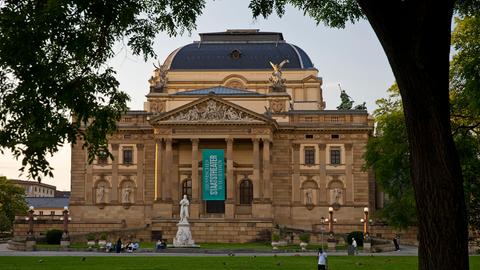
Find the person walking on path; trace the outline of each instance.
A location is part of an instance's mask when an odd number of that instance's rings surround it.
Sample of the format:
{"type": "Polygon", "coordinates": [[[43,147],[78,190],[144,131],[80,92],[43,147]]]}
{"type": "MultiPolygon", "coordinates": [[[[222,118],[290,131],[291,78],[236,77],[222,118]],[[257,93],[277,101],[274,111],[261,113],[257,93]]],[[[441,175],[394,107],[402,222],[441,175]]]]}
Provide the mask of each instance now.
{"type": "Polygon", "coordinates": [[[119,238],[116,243],[115,249],[116,251],[116,253],[120,253],[122,249],[122,243],[121,238],[119,238]]]}
{"type": "Polygon", "coordinates": [[[355,238],[352,237],[352,246],[353,252],[354,254],[358,254],[357,247],[357,243],[355,239],[355,238]]]}
{"type": "Polygon", "coordinates": [[[326,252],[323,252],[322,248],[319,248],[318,253],[318,270],[326,270],[327,268],[327,256],[326,252]]]}

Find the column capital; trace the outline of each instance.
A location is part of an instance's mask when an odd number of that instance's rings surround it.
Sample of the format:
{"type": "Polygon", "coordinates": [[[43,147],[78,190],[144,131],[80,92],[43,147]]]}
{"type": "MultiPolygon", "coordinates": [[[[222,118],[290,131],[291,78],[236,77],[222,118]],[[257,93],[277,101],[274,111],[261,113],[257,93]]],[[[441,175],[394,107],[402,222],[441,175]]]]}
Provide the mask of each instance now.
{"type": "Polygon", "coordinates": [[[139,150],[143,150],[144,148],[144,144],[136,144],[137,149],[139,150]]]}
{"type": "Polygon", "coordinates": [[[228,143],[233,143],[234,139],[235,138],[225,138],[225,141],[228,143]]]}
{"type": "Polygon", "coordinates": [[[325,150],[326,148],[326,144],[324,143],[319,143],[318,146],[319,146],[319,150],[325,150]]]}
{"type": "Polygon", "coordinates": [[[112,150],[115,151],[119,149],[119,144],[111,144],[112,150]]]}
{"type": "Polygon", "coordinates": [[[256,138],[251,138],[252,142],[257,143],[259,143],[260,139],[255,137],[256,138]]]}
{"type": "Polygon", "coordinates": [[[293,143],[292,146],[295,151],[299,151],[300,147],[300,144],[298,143],[293,143]]]}
{"type": "Polygon", "coordinates": [[[343,146],[345,146],[345,150],[349,151],[352,150],[353,144],[352,143],[348,143],[343,146]]]}
{"type": "Polygon", "coordinates": [[[261,138],[264,144],[266,143],[270,143],[271,142],[270,138],[261,138]]]}
{"type": "Polygon", "coordinates": [[[199,140],[198,138],[192,138],[190,139],[192,143],[193,144],[197,144],[198,146],[199,140]]]}
{"type": "Polygon", "coordinates": [[[167,144],[171,144],[172,142],[172,138],[164,138],[164,140],[167,144]]]}

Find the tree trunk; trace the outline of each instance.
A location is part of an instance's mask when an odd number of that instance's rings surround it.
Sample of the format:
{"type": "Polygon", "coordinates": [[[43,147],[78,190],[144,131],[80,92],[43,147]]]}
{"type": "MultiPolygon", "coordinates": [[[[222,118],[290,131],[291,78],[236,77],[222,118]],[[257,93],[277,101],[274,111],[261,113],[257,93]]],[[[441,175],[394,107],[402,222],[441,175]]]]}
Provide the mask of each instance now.
{"type": "Polygon", "coordinates": [[[449,105],[449,61],[451,26],[453,7],[453,1],[442,1],[426,0],[422,1],[398,0],[385,1],[357,0],[366,15],[382,45],[395,75],[402,97],[411,154],[411,175],[415,194],[418,216],[419,238],[419,270],[468,269],[468,231],[461,168],[451,133],[449,105]]]}

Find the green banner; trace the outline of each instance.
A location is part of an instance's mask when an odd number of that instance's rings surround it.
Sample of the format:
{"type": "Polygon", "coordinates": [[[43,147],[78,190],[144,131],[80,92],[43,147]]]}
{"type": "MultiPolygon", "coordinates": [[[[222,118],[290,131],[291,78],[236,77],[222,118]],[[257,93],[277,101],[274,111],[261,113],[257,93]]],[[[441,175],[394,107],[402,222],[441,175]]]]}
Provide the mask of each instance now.
{"type": "Polygon", "coordinates": [[[203,149],[202,152],[202,169],[203,195],[203,200],[207,201],[214,200],[225,200],[225,187],[224,164],[224,149],[203,149]]]}

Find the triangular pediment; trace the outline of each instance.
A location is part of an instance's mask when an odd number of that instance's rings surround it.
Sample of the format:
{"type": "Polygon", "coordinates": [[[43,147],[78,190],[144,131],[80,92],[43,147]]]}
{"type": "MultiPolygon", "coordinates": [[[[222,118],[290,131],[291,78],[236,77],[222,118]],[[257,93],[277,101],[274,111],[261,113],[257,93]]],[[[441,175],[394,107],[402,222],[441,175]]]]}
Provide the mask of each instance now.
{"type": "Polygon", "coordinates": [[[164,114],[151,119],[151,124],[169,124],[173,123],[192,124],[217,124],[247,123],[250,124],[272,124],[272,119],[244,108],[214,95],[210,95],[210,96],[199,99],[164,114]]]}

